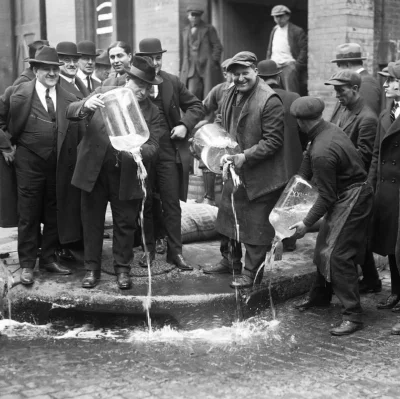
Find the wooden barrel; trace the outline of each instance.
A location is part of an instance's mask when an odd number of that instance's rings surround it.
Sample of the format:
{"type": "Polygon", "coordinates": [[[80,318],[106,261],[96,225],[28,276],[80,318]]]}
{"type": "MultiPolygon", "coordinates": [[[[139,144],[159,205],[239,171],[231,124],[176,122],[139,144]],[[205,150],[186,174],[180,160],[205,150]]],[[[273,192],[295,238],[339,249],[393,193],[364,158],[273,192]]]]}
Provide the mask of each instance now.
{"type": "MultiPolygon", "coordinates": [[[[201,176],[192,175],[189,176],[188,199],[193,199],[195,200],[203,198],[205,193],[204,186],[203,177],[201,176]]],[[[215,188],[215,198],[217,205],[219,202],[221,197],[222,189],[222,175],[216,175],[215,188]]]]}

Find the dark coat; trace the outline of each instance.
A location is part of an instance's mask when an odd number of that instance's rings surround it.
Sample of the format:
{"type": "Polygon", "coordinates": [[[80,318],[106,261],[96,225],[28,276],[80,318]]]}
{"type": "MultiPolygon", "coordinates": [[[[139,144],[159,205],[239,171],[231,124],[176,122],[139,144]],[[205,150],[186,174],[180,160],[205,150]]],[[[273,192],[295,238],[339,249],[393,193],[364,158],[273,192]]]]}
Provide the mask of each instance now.
{"type": "Polygon", "coordinates": [[[88,96],[89,96],[90,92],[89,91],[79,77],[75,76],[75,82],[76,86],[60,76],[59,81],[60,86],[67,91],[72,94],[78,99],[82,99],[88,96]]]}
{"type": "Polygon", "coordinates": [[[206,96],[212,88],[223,81],[222,68],[221,70],[220,61],[221,55],[223,48],[215,28],[211,25],[207,24],[203,21],[201,21],[198,26],[199,46],[197,56],[193,58],[190,54],[189,37],[191,33],[191,26],[187,25],[182,32],[182,38],[183,58],[180,76],[181,81],[187,86],[188,78],[192,77],[196,69],[198,73],[203,79],[204,85],[204,96],[206,96]]]}
{"type": "Polygon", "coordinates": [[[188,140],[192,130],[197,123],[202,120],[205,114],[204,108],[200,100],[187,90],[187,89],[177,76],[161,71],[160,75],[163,79],[161,86],[162,99],[163,107],[170,129],[181,124],[185,125],[188,130],[187,136],[182,140],[175,140],[176,147],[179,153],[182,164],[182,177],[180,180],[180,199],[186,202],[189,179],[189,167],[191,159],[188,140]],[[181,116],[181,109],[183,113],[181,116]]]}
{"type": "MultiPolygon", "coordinates": [[[[64,244],[77,241],[81,239],[80,207],[80,191],[71,185],[71,181],[76,161],[77,153],[77,148],[84,131],[84,124],[68,121],[65,117],[67,106],[77,98],[58,85],[56,85],[57,97],[57,127],[58,131],[57,146],[57,174],[56,178],[57,202],[57,219],[59,236],[60,242],[64,244]]],[[[35,90],[36,78],[32,81],[9,87],[0,99],[0,128],[9,135],[11,142],[18,144],[18,139],[25,126],[30,114],[32,99],[35,90]]]]}
{"type": "Polygon", "coordinates": [[[93,85],[93,91],[97,89],[97,88],[102,86],[102,83],[92,78],[91,80],[93,85]]]}
{"type": "Polygon", "coordinates": [[[376,79],[372,76],[365,69],[360,72],[361,79],[360,94],[364,99],[366,104],[374,111],[377,116],[381,113],[381,87],[376,79]]]}
{"type": "Polygon", "coordinates": [[[28,82],[34,79],[35,79],[35,75],[32,69],[30,68],[26,68],[15,81],[14,80],[13,86],[19,85],[21,83],[28,82]]]}
{"type": "Polygon", "coordinates": [[[374,188],[375,194],[373,228],[372,250],[381,255],[395,254],[395,250],[396,244],[399,238],[398,234],[399,220],[399,195],[400,173],[400,118],[398,117],[392,125],[390,118],[390,108],[382,112],[379,118],[377,132],[369,175],[369,180],[374,188]]]}
{"type": "Polygon", "coordinates": [[[122,86],[126,84],[126,75],[117,75],[114,73],[115,74],[110,74],[108,78],[104,80],[101,86],[122,86]]]}
{"type": "MultiPolygon", "coordinates": [[[[241,150],[245,153],[246,161],[243,166],[243,182],[250,201],[272,192],[284,186],[291,176],[290,171],[291,161],[285,159],[286,152],[284,138],[284,108],[278,95],[261,79],[257,77],[257,85],[250,94],[241,111],[236,128],[236,136],[241,150]],[[272,107],[271,103],[273,98],[278,99],[272,107]]],[[[220,123],[225,130],[232,132],[235,128],[231,126],[231,119],[233,99],[235,95],[236,88],[234,85],[228,92],[221,107],[221,115],[217,117],[216,123],[220,123]]]]}
{"type": "MultiPolygon", "coordinates": [[[[350,115],[345,122],[338,125],[347,135],[356,147],[363,161],[366,170],[368,171],[371,162],[372,154],[376,133],[378,120],[374,112],[365,102],[364,98],[360,98],[351,110],[347,108],[350,112],[350,115]]],[[[340,113],[345,111],[345,107],[341,106],[338,101],[332,115],[331,122],[335,123],[340,117],[340,113]]]]}
{"type": "MultiPolygon", "coordinates": [[[[78,156],[74,174],[72,180],[73,185],[87,192],[92,191],[99,175],[107,149],[110,144],[110,140],[100,110],[96,110],[87,117],[87,129],[78,150],[78,156]]],[[[119,200],[125,200],[138,199],[144,197],[137,176],[137,166],[132,157],[126,152],[121,152],[121,170],[119,200]]],[[[158,108],[149,101],[151,100],[147,99],[139,104],[149,129],[150,133],[150,138],[141,148],[142,157],[145,164],[155,157],[158,149],[158,140],[160,136],[160,118],[158,108]]],[[[87,99],[71,103],[67,110],[67,118],[71,120],[80,120],[80,112],[87,99]]],[[[116,88],[110,86],[97,88],[89,97],[99,93],[103,93],[116,88]]]]}
{"type": "MultiPolygon", "coordinates": [[[[296,68],[299,70],[307,68],[307,37],[303,29],[289,21],[288,26],[288,40],[290,49],[293,57],[296,61],[296,68]]],[[[274,26],[270,35],[268,48],[267,52],[266,59],[270,59],[272,54],[272,45],[273,37],[278,26],[274,26]]]]}

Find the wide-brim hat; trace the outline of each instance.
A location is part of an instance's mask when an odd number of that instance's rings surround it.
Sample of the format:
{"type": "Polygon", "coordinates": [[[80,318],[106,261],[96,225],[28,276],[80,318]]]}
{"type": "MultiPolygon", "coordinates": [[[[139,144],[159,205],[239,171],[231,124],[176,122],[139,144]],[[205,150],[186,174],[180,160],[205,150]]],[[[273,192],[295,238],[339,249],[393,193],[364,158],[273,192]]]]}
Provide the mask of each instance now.
{"type": "Polygon", "coordinates": [[[133,56],[132,59],[130,69],[125,69],[125,71],[129,76],[140,79],[147,83],[154,85],[162,84],[163,80],[160,76],[156,75],[156,71],[154,66],[149,63],[146,59],[140,56],[133,56]]]}
{"type": "Polygon", "coordinates": [[[72,42],[65,41],[63,42],[59,42],[56,47],[56,50],[59,56],[60,55],[67,56],[80,57],[81,55],[77,50],[77,46],[76,44],[72,42]]]}
{"type": "Polygon", "coordinates": [[[276,76],[282,72],[282,69],[278,68],[278,67],[275,61],[271,60],[263,60],[258,63],[257,67],[258,71],[258,75],[262,77],[272,77],[276,76]]]}
{"type": "Polygon", "coordinates": [[[336,58],[330,61],[333,63],[352,61],[358,61],[367,60],[365,59],[367,58],[362,56],[361,47],[359,44],[355,43],[346,43],[338,46],[336,50],[337,50],[336,58]]]}
{"type": "Polygon", "coordinates": [[[35,54],[35,57],[33,58],[28,59],[28,62],[38,64],[55,65],[59,66],[64,65],[64,63],[59,61],[58,55],[56,49],[53,47],[45,46],[43,46],[37,50],[35,54]]]}
{"type": "Polygon", "coordinates": [[[100,55],[96,50],[96,47],[94,42],[86,40],[82,41],[77,44],[77,51],[82,55],[96,57],[100,55]]]}
{"type": "Polygon", "coordinates": [[[96,57],[95,63],[99,65],[110,66],[111,66],[110,60],[109,57],[107,50],[103,50],[98,57],[96,57]]]}
{"type": "Polygon", "coordinates": [[[155,54],[158,54],[166,52],[168,50],[163,50],[161,44],[160,40],[157,38],[145,38],[139,42],[139,51],[135,54],[138,56],[143,56],[155,54]]]}
{"type": "Polygon", "coordinates": [[[283,5],[278,5],[274,7],[273,7],[271,11],[271,16],[277,16],[287,14],[291,14],[291,12],[289,8],[283,5]]]}

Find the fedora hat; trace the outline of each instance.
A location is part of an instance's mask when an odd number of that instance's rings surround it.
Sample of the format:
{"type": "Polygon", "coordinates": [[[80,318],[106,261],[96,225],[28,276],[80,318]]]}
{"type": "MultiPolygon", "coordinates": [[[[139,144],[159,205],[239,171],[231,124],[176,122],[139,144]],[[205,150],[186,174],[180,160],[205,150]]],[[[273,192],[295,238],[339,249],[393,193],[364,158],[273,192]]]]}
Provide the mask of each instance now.
{"type": "Polygon", "coordinates": [[[258,71],[258,75],[259,75],[263,77],[272,77],[277,75],[281,73],[283,71],[282,70],[278,68],[276,62],[272,60],[263,60],[258,63],[257,67],[258,71]]]}
{"type": "Polygon", "coordinates": [[[57,50],[58,55],[69,56],[80,57],[81,55],[77,50],[77,46],[76,44],[72,42],[65,41],[63,42],[59,42],[56,47],[56,52],[57,50]]]}
{"type": "Polygon", "coordinates": [[[351,61],[357,61],[366,60],[366,57],[362,57],[361,47],[359,44],[355,43],[346,43],[338,46],[336,50],[337,51],[336,58],[330,61],[333,63],[351,61]]]}
{"type": "Polygon", "coordinates": [[[160,40],[157,38],[145,38],[139,42],[139,50],[136,54],[136,55],[141,56],[163,53],[167,51],[162,49],[160,40]]]}
{"type": "Polygon", "coordinates": [[[83,41],[82,41],[77,44],[77,48],[78,52],[82,55],[96,57],[100,55],[96,50],[95,42],[94,44],[92,41],[85,40],[83,41]]]}
{"type": "Polygon", "coordinates": [[[163,79],[159,76],[156,75],[156,71],[154,66],[150,64],[146,58],[139,56],[133,56],[132,59],[130,69],[125,69],[125,71],[128,75],[132,77],[137,78],[147,83],[154,85],[158,85],[162,83],[163,79]]]}
{"type": "Polygon", "coordinates": [[[59,61],[58,55],[56,49],[53,47],[45,46],[43,46],[37,50],[35,54],[35,58],[32,58],[28,59],[28,62],[36,64],[56,65],[59,66],[64,65],[64,63],[59,61]]]}
{"type": "Polygon", "coordinates": [[[103,50],[99,56],[97,57],[96,58],[95,63],[100,65],[111,66],[111,65],[107,50],[103,50]]]}
{"type": "Polygon", "coordinates": [[[23,60],[26,61],[30,58],[34,58],[37,50],[38,49],[44,45],[49,46],[49,42],[48,40],[44,40],[40,39],[28,44],[29,54],[29,56],[23,60]]]}

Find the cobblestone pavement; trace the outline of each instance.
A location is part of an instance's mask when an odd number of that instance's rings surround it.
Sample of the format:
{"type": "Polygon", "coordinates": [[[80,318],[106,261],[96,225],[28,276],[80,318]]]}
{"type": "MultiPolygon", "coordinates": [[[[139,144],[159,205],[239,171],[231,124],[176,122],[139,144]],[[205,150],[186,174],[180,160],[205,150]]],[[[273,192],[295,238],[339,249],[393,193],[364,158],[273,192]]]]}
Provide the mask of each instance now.
{"type": "MultiPolygon", "coordinates": [[[[205,340],[173,339],[169,342],[147,342],[143,341],[122,342],[106,339],[101,340],[40,338],[35,339],[0,337],[0,397],[4,399],[25,398],[59,399],[68,398],[105,398],[109,399],[150,398],[280,398],[399,398],[400,336],[390,336],[390,328],[399,318],[390,311],[377,311],[375,305],[378,300],[387,296],[389,292],[389,279],[384,277],[384,290],[380,293],[363,296],[363,304],[366,314],[366,324],[364,329],[348,337],[331,337],[328,331],[330,326],[340,321],[340,308],[337,301],[328,309],[321,309],[301,313],[291,308],[292,300],[277,307],[280,324],[273,330],[260,331],[247,341],[239,340],[221,344],[205,340]]],[[[259,321],[266,320],[271,317],[267,311],[259,321]]]]}

